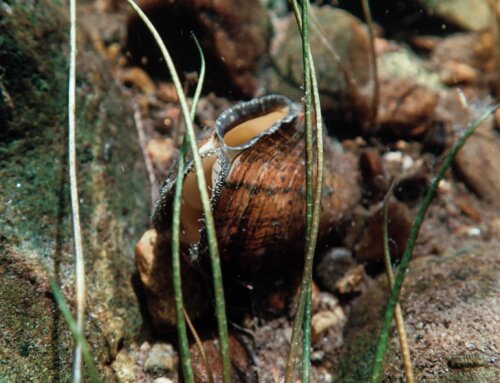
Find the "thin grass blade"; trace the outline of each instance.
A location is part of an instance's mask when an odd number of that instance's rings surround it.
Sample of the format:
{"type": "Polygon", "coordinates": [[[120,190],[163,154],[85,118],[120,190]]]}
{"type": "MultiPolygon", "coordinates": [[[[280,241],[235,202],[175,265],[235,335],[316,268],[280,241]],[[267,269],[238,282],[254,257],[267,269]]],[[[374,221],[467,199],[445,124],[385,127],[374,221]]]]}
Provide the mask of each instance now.
{"type": "MultiPolygon", "coordinates": [[[[172,241],[172,263],[173,277],[174,295],[176,310],[176,317],[177,331],[179,342],[179,350],[184,380],[188,383],[194,382],[194,378],[189,350],[189,344],[187,334],[184,312],[180,260],[180,222],[181,200],[183,182],[185,157],[189,148],[189,136],[185,133],[183,144],[179,155],[177,175],[173,206],[172,241]]],[[[201,47],[193,33],[192,35],[200,55],[201,64],[199,77],[190,112],[191,121],[193,121],[196,113],[196,107],[202,90],[205,74],[205,59],[201,47]]]]}
{"type": "MultiPolygon", "coordinates": [[[[74,250],[75,270],[76,312],[77,319],[76,320],[80,333],[84,333],[85,301],[86,291],[84,258],[81,234],[78,189],[77,184],[76,161],[76,0],[70,0],[69,4],[70,12],[70,36],[69,41],[70,51],[69,58],[68,93],[68,153],[69,175],[72,222],[74,250]]],[[[77,339],[75,346],[72,371],[72,382],[77,383],[82,382],[82,346],[77,339]]]]}
{"type": "Polygon", "coordinates": [[[310,378],[310,318],[311,314],[310,305],[312,277],[312,266],[319,228],[319,221],[321,205],[323,174],[323,138],[321,112],[317,82],[314,64],[308,41],[307,27],[308,23],[308,1],[302,3],[303,8],[301,13],[296,0],[292,4],[298,27],[303,39],[303,54],[305,101],[306,133],[306,250],[304,270],[294,322],[291,342],[287,362],[285,379],[286,383],[292,382],[304,316],[308,316],[305,320],[308,329],[304,331],[303,348],[303,380],[307,382],[310,378]],[[313,163],[314,155],[312,147],[313,141],[311,110],[313,102],[314,98],[314,108],[316,120],[316,142],[317,168],[316,187],[313,193],[313,163]]]}
{"type": "Polygon", "coordinates": [[[74,319],[66,303],[58,286],[53,279],[50,279],[50,284],[54,298],[71,332],[76,343],[80,344],[82,355],[87,367],[90,378],[93,383],[99,383],[100,381],[99,376],[92,357],[91,357],[88,344],[78,324],[74,319]]]}

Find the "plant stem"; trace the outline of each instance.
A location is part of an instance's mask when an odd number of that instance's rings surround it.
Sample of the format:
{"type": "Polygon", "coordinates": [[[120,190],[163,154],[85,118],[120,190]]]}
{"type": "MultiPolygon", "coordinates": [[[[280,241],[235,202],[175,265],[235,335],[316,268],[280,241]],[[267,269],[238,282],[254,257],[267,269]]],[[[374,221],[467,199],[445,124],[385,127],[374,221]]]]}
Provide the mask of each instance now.
{"type": "MultiPolygon", "coordinates": [[[[404,369],[407,383],[413,383],[414,381],[412,364],[411,359],[404,322],[404,320],[400,304],[398,302],[395,309],[395,314],[396,324],[399,336],[404,369]]],[[[394,187],[394,183],[393,181],[384,199],[383,206],[383,237],[384,263],[390,291],[394,284],[394,278],[392,268],[389,246],[388,226],[389,222],[388,214],[389,210],[389,201],[394,187]]]]}
{"type": "Polygon", "coordinates": [[[202,164],[196,143],[196,138],[192,122],[189,114],[189,110],[186,98],[183,92],[181,83],[170,55],[160,36],[152,24],[142,10],[137,6],[133,0],[127,0],[146,25],[154,37],[159,46],[166,63],[176,89],[183,116],[186,126],[192,153],[197,183],[202,204],[205,221],[205,226],[207,231],[208,245],[211,262],[216,308],[216,313],[220,343],[220,352],[222,364],[222,374],[224,383],[229,383],[231,380],[231,367],[230,363],[227,321],[225,310],[225,301],[222,280],[222,274],[219,255],[214,221],[212,213],[202,164]]]}
{"type": "Polygon", "coordinates": [[[443,178],[446,172],[450,167],[453,159],[477,127],[483,122],[497,109],[500,104],[497,104],[486,111],[484,114],[469,125],[444,160],[442,164],[424,197],[410,232],[399,268],[394,283],[385,313],[377,347],[371,379],[371,383],[376,383],[380,381],[382,373],[382,367],[387,346],[390,328],[394,313],[395,307],[398,301],[401,290],[419,231],[424,219],[427,210],[437,190],[439,183],[443,178]]]}
{"type": "MultiPolygon", "coordinates": [[[[307,116],[311,108],[311,92],[314,99],[316,126],[317,171],[316,188],[314,194],[314,203],[311,204],[311,200],[306,201],[306,251],[303,275],[294,322],[291,342],[287,362],[285,382],[289,383],[292,381],[304,315],[309,315],[305,322],[310,324],[310,310],[306,311],[307,301],[310,297],[309,289],[312,283],[312,268],[317,239],[321,206],[323,175],[323,138],[321,112],[315,67],[308,42],[308,35],[303,32],[307,30],[307,1],[302,2],[304,11],[300,12],[297,1],[293,0],[292,4],[298,27],[303,39],[304,76],[306,129],[306,175],[310,175],[311,194],[312,196],[313,170],[312,162],[314,157],[312,146],[312,131],[311,120],[309,116],[309,129],[307,116]],[[308,211],[312,206],[312,212],[308,211]]],[[[303,354],[303,366],[309,366],[310,338],[306,333],[302,349],[307,350],[303,354]]],[[[308,373],[306,369],[304,378],[308,379],[308,373]]],[[[306,177],[306,191],[308,180],[306,177]]]]}
{"type": "MultiPolygon", "coordinates": [[[[75,265],[76,315],[76,321],[78,329],[84,335],[85,298],[86,294],[84,256],[81,235],[78,192],[76,168],[76,77],[76,0],[70,0],[69,4],[70,10],[70,39],[69,43],[70,47],[69,66],[68,95],[68,131],[69,151],[68,155],[72,221],[75,265]]],[[[81,382],[82,378],[82,347],[81,343],[77,338],[74,352],[72,374],[72,381],[75,383],[81,382]]]]}
{"type": "MultiPolygon", "coordinates": [[[[184,134],[184,141],[179,156],[173,207],[172,221],[172,266],[174,295],[176,310],[176,321],[179,343],[180,357],[182,364],[184,380],[188,383],[194,382],[194,378],[189,350],[183,303],[180,258],[180,222],[181,202],[184,174],[184,162],[190,143],[188,134],[184,134]]],[[[195,43],[200,54],[201,62],[200,74],[192,105],[190,112],[190,120],[194,121],[197,103],[199,99],[203,85],[205,74],[205,62],[202,50],[197,40],[193,35],[195,43]]]]}

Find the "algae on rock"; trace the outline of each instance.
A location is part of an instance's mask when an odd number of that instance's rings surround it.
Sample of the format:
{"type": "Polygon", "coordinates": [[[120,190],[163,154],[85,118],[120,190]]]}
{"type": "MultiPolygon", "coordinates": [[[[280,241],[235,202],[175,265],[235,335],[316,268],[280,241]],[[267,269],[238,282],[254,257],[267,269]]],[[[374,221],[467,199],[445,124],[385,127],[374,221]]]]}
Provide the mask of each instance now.
{"type": "MultiPolygon", "coordinates": [[[[67,381],[71,370],[72,342],[71,335],[52,298],[48,280],[53,277],[61,287],[69,303],[73,303],[73,251],[67,168],[67,66],[66,62],[68,18],[64,9],[49,0],[37,2],[19,1],[0,4],[0,185],[0,359],[2,374],[1,381],[67,381]]],[[[88,291],[87,296],[87,336],[101,372],[108,382],[115,379],[109,364],[115,357],[122,344],[132,337],[141,325],[141,318],[131,282],[133,270],[133,243],[146,225],[148,212],[145,174],[130,111],[118,88],[109,75],[109,70],[93,49],[83,30],[79,29],[77,93],[77,164],[88,291]]]]}

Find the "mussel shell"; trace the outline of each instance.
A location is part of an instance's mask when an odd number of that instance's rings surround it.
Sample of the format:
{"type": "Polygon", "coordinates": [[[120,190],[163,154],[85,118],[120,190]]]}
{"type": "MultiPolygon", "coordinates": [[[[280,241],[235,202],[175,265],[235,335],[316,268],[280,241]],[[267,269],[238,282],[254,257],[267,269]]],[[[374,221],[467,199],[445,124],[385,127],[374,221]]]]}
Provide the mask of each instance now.
{"type": "MultiPolygon", "coordinates": [[[[206,134],[198,144],[202,156],[217,155],[220,172],[215,182],[211,200],[221,258],[224,262],[243,270],[243,274],[251,276],[261,267],[264,260],[276,264],[286,262],[287,257],[303,253],[305,233],[305,174],[304,117],[300,105],[283,96],[271,95],[238,104],[222,113],[216,121],[215,131],[206,134]],[[225,134],[240,123],[264,115],[278,109],[287,110],[286,115],[250,140],[239,146],[227,146],[224,141],[225,134]]],[[[323,206],[320,235],[325,236],[345,215],[357,199],[356,195],[348,194],[357,180],[348,169],[355,169],[355,164],[348,166],[347,174],[337,174],[336,169],[342,149],[327,140],[325,148],[325,174],[323,206]],[[339,193],[339,188],[349,191],[339,193]]],[[[161,190],[161,197],[155,209],[152,222],[159,233],[170,230],[172,201],[175,182],[175,172],[167,180],[161,190]]],[[[206,253],[206,232],[203,226],[199,242],[184,250],[194,258],[206,253]]],[[[192,171],[192,163],[188,163],[186,174],[192,171]]]]}

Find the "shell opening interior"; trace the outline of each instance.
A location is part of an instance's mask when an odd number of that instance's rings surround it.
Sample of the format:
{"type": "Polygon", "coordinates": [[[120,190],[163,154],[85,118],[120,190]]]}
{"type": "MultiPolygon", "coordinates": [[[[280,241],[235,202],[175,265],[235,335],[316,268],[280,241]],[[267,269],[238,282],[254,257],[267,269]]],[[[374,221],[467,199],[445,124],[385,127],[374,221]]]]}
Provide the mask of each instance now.
{"type": "MultiPolygon", "coordinates": [[[[200,239],[200,232],[202,225],[201,221],[203,214],[203,210],[200,193],[198,188],[198,184],[194,170],[186,175],[183,185],[180,220],[182,230],[180,236],[181,243],[185,245],[191,245],[197,243],[200,239]]],[[[212,173],[213,167],[217,159],[217,156],[213,155],[202,158],[202,163],[207,187],[207,191],[210,198],[212,191],[212,173]]]]}
{"type": "Polygon", "coordinates": [[[281,107],[266,114],[245,121],[231,128],[224,136],[224,141],[226,145],[233,147],[241,146],[269,128],[274,124],[285,117],[289,112],[289,107],[281,107]]]}

